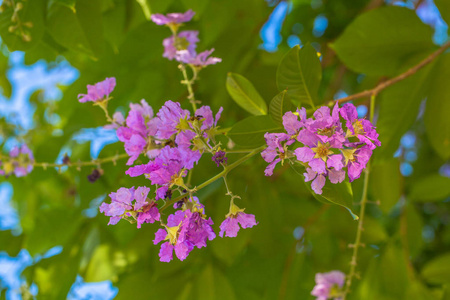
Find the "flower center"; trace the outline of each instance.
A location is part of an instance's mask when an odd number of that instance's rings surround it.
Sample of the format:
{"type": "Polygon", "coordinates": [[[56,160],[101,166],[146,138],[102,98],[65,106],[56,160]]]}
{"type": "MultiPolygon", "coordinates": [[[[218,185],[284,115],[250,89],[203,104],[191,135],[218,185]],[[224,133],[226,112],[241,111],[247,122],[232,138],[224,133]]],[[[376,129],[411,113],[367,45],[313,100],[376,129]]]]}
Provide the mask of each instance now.
{"type": "Polygon", "coordinates": [[[313,148],[311,148],[312,151],[316,153],[314,157],[315,158],[320,158],[325,161],[326,161],[329,155],[334,153],[330,150],[329,151],[330,144],[328,143],[324,143],[324,144],[319,141],[317,147],[313,148]]]}
{"type": "Polygon", "coordinates": [[[353,124],[353,128],[354,128],[355,135],[364,135],[365,133],[363,126],[360,120],[356,120],[353,124]]]}

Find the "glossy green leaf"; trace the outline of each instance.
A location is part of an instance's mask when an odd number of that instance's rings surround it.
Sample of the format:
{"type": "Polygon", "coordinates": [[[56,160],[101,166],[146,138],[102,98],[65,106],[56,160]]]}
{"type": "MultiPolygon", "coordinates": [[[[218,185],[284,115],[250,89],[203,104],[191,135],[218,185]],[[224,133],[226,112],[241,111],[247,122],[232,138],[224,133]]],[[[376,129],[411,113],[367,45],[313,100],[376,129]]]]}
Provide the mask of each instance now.
{"type": "Polygon", "coordinates": [[[286,90],[292,102],[298,106],[307,105],[314,107],[318,102],[317,95],[322,76],[322,71],[319,59],[316,50],[309,44],[301,48],[298,45],[293,47],[283,58],[280,63],[277,70],[277,86],[280,91],[286,90]]]}
{"type": "Polygon", "coordinates": [[[269,105],[269,114],[273,121],[278,124],[282,125],[283,120],[282,119],[283,116],[286,112],[291,110],[292,105],[286,90],[284,90],[274,97],[271,101],[269,105]]]}
{"type": "Polygon", "coordinates": [[[433,70],[433,78],[428,97],[424,117],[425,126],[427,131],[427,136],[429,137],[431,144],[436,152],[442,159],[446,160],[450,158],[450,119],[449,115],[450,109],[450,87],[448,83],[448,79],[450,75],[450,55],[447,54],[441,57],[433,70]]]}
{"type": "MultiPolygon", "coordinates": [[[[359,218],[353,211],[353,191],[351,185],[346,178],[342,183],[332,184],[328,179],[322,189],[322,194],[320,195],[316,194],[311,188],[311,182],[305,182],[305,184],[308,189],[314,197],[314,198],[323,203],[329,203],[342,206],[342,207],[346,208],[355,220],[359,218]]],[[[302,176],[303,182],[305,178],[303,174],[306,172],[305,167],[297,161],[290,161],[290,165],[294,170],[298,174],[302,176]]]]}
{"type": "Polygon", "coordinates": [[[432,174],[418,180],[411,188],[409,195],[410,199],[419,202],[426,202],[444,200],[450,196],[450,178],[442,176],[438,174],[432,174]]]}
{"type": "Polygon", "coordinates": [[[75,7],[76,13],[65,5],[54,3],[49,9],[47,19],[47,27],[50,34],[56,42],[73,51],[81,52],[93,56],[99,56],[103,51],[104,43],[101,7],[101,0],[77,0],[75,7]]]}
{"type": "Polygon", "coordinates": [[[434,0],[435,5],[437,6],[442,17],[447,24],[449,24],[450,22],[450,1],[444,0],[434,0]]]}
{"type": "Polygon", "coordinates": [[[370,173],[370,186],[374,201],[379,201],[381,210],[385,213],[388,213],[399,200],[402,193],[402,178],[400,172],[400,163],[397,158],[393,158],[381,163],[372,165],[370,173]]]}
{"type": "Polygon", "coordinates": [[[392,6],[388,6],[371,10],[359,16],[346,28],[344,32],[331,46],[336,52],[339,57],[348,67],[354,71],[370,75],[392,75],[396,73],[403,63],[408,57],[418,53],[425,52],[433,48],[432,38],[433,30],[422,22],[414,11],[404,7],[392,6]]]}
{"type": "Polygon", "coordinates": [[[381,147],[376,150],[374,154],[377,158],[390,159],[398,148],[400,144],[400,139],[414,123],[417,118],[421,101],[423,100],[429,87],[428,83],[430,79],[430,74],[433,66],[427,66],[412,76],[388,88],[380,95],[379,100],[380,103],[379,118],[377,122],[377,129],[381,143],[381,147]]]}
{"type": "Polygon", "coordinates": [[[399,227],[399,235],[405,235],[408,243],[408,250],[411,257],[412,258],[416,257],[420,253],[424,246],[424,242],[422,238],[419,238],[422,234],[424,227],[424,220],[421,212],[415,206],[410,203],[407,203],[404,208],[403,214],[405,214],[404,218],[407,220],[401,220],[407,223],[399,227]]]}
{"type": "Polygon", "coordinates": [[[450,283],[450,253],[447,253],[440,256],[434,258],[430,261],[426,263],[424,267],[422,268],[421,273],[422,277],[428,282],[433,284],[437,284],[450,283]]]}
{"type": "Polygon", "coordinates": [[[232,139],[234,143],[240,146],[249,147],[257,147],[262,145],[265,143],[264,134],[268,132],[281,132],[283,128],[279,125],[274,123],[271,117],[267,115],[262,116],[252,116],[245,119],[235,124],[232,128],[228,133],[228,137],[232,139]]]}
{"type": "Polygon", "coordinates": [[[254,115],[263,115],[267,114],[267,106],[264,100],[260,95],[251,82],[247,79],[241,75],[234,73],[228,73],[226,84],[227,90],[230,95],[235,102],[241,107],[250,113],[254,115]]]}

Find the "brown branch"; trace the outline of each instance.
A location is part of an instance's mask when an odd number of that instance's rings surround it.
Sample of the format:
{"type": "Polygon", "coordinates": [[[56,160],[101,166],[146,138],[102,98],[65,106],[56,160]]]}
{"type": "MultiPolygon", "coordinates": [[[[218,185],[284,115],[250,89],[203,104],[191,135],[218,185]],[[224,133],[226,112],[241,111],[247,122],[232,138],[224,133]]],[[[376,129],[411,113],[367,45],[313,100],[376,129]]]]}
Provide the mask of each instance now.
{"type": "Polygon", "coordinates": [[[414,74],[419,70],[431,62],[446,50],[450,47],[450,42],[447,42],[437,50],[417,64],[409,69],[403,73],[393,78],[386,81],[382,82],[372,89],[363,91],[359,93],[335,100],[329,101],[328,104],[329,106],[333,106],[337,101],[339,104],[351,101],[356,99],[368,97],[373,95],[377,95],[379,92],[396,83],[405,79],[410,76],[414,74]]]}

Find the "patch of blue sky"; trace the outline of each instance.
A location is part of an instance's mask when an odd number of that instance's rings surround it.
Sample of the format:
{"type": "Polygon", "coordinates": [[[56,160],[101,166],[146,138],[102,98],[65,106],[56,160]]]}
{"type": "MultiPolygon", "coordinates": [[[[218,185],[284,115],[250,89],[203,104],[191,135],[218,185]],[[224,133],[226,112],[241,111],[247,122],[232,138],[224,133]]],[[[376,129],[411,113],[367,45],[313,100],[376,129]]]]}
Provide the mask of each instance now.
{"type": "Polygon", "coordinates": [[[367,115],[368,111],[368,109],[366,105],[360,105],[356,107],[358,116],[358,118],[363,118],[367,115]]]}
{"type": "Polygon", "coordinates": [[[105,281],[93,283],[85,283],[81,276],[77,276],[77,278],[75,282],[72,286],[67,298],[67,300],[76,300],[80,299],[99,300],[108,300],[112,299],[116,296],[118,292],[118,288],[114,287],[110,281],[105,281]]]}
{"type": "Polygon", "coordinates": [[[436,44],[441,45],[447,41],[449,37],[448,34],[448,25],[443,19],[438,9],[435,4],[433,0],[424,0],[419,6],[416,10],[417,14],[424,23],[432,26],[435,30],[433,37],[433,40],[436,44]]]}
{"type": "Polygon", "coordinates": [[[118,140],[115,129],[105,129],[102,127],[95,128],[87,128],[83,129],[73,136],[73,140],[77,141],[79,143],[91,142],[90,153],[91,151],[91,157],[95,159],[98,158],[100,152],[104,146],[117,142],[118,140]]]}
{"type": "Polygon", "coordinates": [[[266,22],[261,29],[260,36],[264,42],[259,47],[269,52],[274,52],[278,50],[278,46],[282,41],[281,31],[283,23],[292,6],[290,2],[286,1],[281,1],[274,9],[266,22]]]}
{"type": "Polygon", "coordinates": [[[82,211],[82,215],[88,218],[93,218],[97,215],[99,211],[99,207],[106,197],[106,194],[104,194],[92,200],[89,204],[89,208],[85,209],[82,211]]]}
{"type": "Polygon", "coordinates": [[[27,250],[22,249],[16,257],[10,257],[6,252],[0,252],[0,289],[6,289],[6,299],[11,300],[18,300],[22,299],[21,294],[21,288],[24,283],[23,277],[21,279],[21,274],[25,268],[33,264],[33,259],[27,250]]]}
{"type": "Polygon", "coordinates": [[[416,136],[414,133],[410,132],[409,132],[402,136],[401,140],[401,144],[404,148],[409,149],[413,148],[415,146],[416,140],[416,136]]]}
{"type": "Polygon", "coordinates": [[[13,193],[13,188],[11,184],[7,182],[0,183],[0,208],[1,206],[0,215],[0,230],[12,230],[12,233],[16,235],[21,233],[21,230],[17,210],[12,207],[11,202],[12,197],[13,193]]]}
{"type": "Polygon", "coordinates": [[[29,102],[30,97],[36,90],[44,90],[44,98],[48,96],[47,100],[57,100],[62,96],[57,85],[69,85],[79,77],[78,71],[74,68],[66,61],[62,61],[49,67],[45,61],[41,60],[30,66],[24,64],[24,53],[17,51],[9,54],[9,61],[10,67],[8,71],[7,76],[12,86],[12,94],[10,100],[2,95],[0,97],[0,116],[4,117],[10,122],[27,130],[33,127],[32,115],[36,109],[29,102]]]}
{"type": "Polygon", "coordinates": [[[346,97],[349,95],[345,92],[346,91],[340,90],[338,91],[337,91],[333,97],[334,100],[346,97]]]}
{"type": "Polygon", "coordinates": [[[11,257],[5,252],[0,252],[0,290],[6,289],[6,299],[11,300],[17,300],[22,299],[22,288],[26,287],[26,290],[35,297],[38,292],[38,287],[34,284],[28,287],[27,287],[25,279],[21,277],[22,272],[28,267],[33,265],[44,259],[46,259],[59,254],[63,251],[61,246],[57,246],[50,249],[42,255],[31,256],[27,250],[23,249],[20,251],[16,257],[11,257]]]}
{"type": "Polygon", "coordinates": [[[297,45],[302,45],[301,42],[300,38],[296,35],[290,35],[287,40],[288,45],[292,48],[293,47],[297,45]]]}
{"type": "Polygon", "coordinates": [[[400,171],[402,175],[406,177],[411,176],[413,172],[413,168],[411,164],[407,162],[402,162],[400,165],[400,171]]]}
{"type": "Polygon", "coordinates": [[[316,37],[321,37],[324,33],[328,26],[328,19],[322,13],[315,18],[313,28],[313,35],[316,37]]]}

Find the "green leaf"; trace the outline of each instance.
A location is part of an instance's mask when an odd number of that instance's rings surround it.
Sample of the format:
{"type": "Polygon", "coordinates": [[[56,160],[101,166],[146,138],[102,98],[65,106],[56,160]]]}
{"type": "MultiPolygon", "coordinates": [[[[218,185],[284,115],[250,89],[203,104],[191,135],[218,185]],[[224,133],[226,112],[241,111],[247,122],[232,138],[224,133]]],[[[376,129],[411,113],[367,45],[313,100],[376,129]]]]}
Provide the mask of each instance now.
{"type": "Polygon", "coordinates": [[[432,41],[433,30],[419,19],[414,10],[402,7],[392,6],[388,6],[369,11],[359,16],[346,28],[344,32],[334,43],[330,45],[336,52],[339,58],[351,69],[356,72],[360,72],[369,75],[392,75],[396,73],[401,66],[404,60],[415,54],[428,51],[434,47],[432,41]]]}
{"type": "Polygon", "coordinates": [[[446,54],[445,56],[441,57],[432,72],[433,78],[428,97],[425,110],[424,119],[427,135],[429,138],[431,144],[436,152],[442,159],[446,160],[450,158],[450,120],[449,116],[450,108],[450,87],[448,83],[448,79],[450,76],[450,55],[446,54]]]}
{"type": "Polygon", "coordinates": [[[450,24],[450,1],[446,0],[434,0],[435,5],[437,6],[439,10],[442,17],[447,24],[450,24]]]}
{"type": "MultiPolygon", "coordinates": [[[[108,244],[103,244],[96,248],[89,262],[85,275],[83,276],[86,282],[95,282],[107,280],[117,281],[117,270],[116,263],[114,259],[114,254],[111,248],[108,244]]],[[[116,254],[116,261],[118,257],[116,254]]]]}
{"type": "MultiPolygon", "coordinates": [[[[353,203],[353,191],[351,185],[346,178],[342,183],[332,184],[328,179],[322,189],[322,194],[320,195],[316,194],[311,188],[311,182],[305,182],[305,184],[308,189],[314,197],[314,198],[323,203],[339,205],[347,209],[352,216],[356,220],[360,218],[352,211],[353,203]]],[[[305,168],[299,161],[293,160],[289,161],[289,162],[294,171],[302,177],[303,181],[305,180],[303,173],[307,172],[305,168]]]]}
{"type": "Polygon", "coordinates": [[[77,0],[75,7],[76,13],[65,5],[54,3],[49,9],[47,20],[47,27],[50,34],[56,42],[73,51],[81,52],[93,56],[98,56],[103,52],[104,42],[101,7],[101,0],[77,0]]]}
{"type": "Polygon", "coordinates": [[[198,294],[195,299],[201,300],[203,299],[207,300],[212,299],[225,299],[229,300],[236,299],[233,288],[227,278],[216,269],[210,264],[207,264],[203,271],[199,275],[197,282],[197,289],[198,294]]]}
{"type": "Polygon", "coordinates": [[[313,107],[318,103],[317,96],[318,91],[322,76],[322,71],[319,58],[314,48],[309,44],[301,48],[298,45],[294,47],[284,56],[279,65],[277,71],[277,85],[279,90],[286,90],[293,103],[299,106],[306,104],[313,107]]]}
{"type": "Polygon", "coordinates": [[[235,124],[232,129],[228,132],[227,136],[233,140],[237,145],[245,147],[257,147],[262,145],[265,143],[264,134],[268,132],[278,132],[282,130],[281,126],[274,123],[269,115],[262,116],[252,116],[245,119],[235,124]]]}
{"type": "Polygon", "coordinates": [[[0,14],[0,35],[3,43],[5,43],[10,51],[20,50],[23,51],[27,50],[35,46],[42,38],[45,31],[44,23],[46,0],[36,0],[32,1],[21,1],[23,8],[18,13],[18,19],[15,23],[11,21],[15,9],[11,6],[8,6],[3,3],[2,7],[6,9],[0,14]],[[9,29],[15,29],[11,32],[9,29]]]}
{"type": "Polygon", "coordinates": [[[450,283],[450,252],[446,253],[433,259],[426,264],[423,268],[421,272],[422,277],[429,283],[433,284],[437,284],[450,283]]]}
{"type": "Polygon", "coordinates": [[[286,89],[274,97],[271,101],[269,105],[269,114],[273,121],[278,124],[282,125],[283,120],[282,119],[283,116],[286,112],[291,110],[291,106],[292,106],[286,89]]]}
{"type": "Polygon", "coordinates": [[[250,113],[254,115],[267,115],[267,106],[264,100],[260,95],[251,82],[244,77],[238,74],[234,73],[228,73],[226,84],[227,90],[230,95],[235,102],[241,107],[250,113]]]}
{"type": "Polygon", "coordinates": [[[371,170],[370,181],[371,193],[375,201],[379,201],[381,210],[385,213],[388,213],[399,200],[402,193],[402,177],[400,173],[400,163],[397,158],[393,158],[381,163],[372,165],[371,170]]]}
{"type": "Polygon", "coordinates": [[[380,105],[379,118],[377,122],[377,129],[382,146],[374,152],[377,159],[390,159],[399,147],[401,137],[409,130],[416,120],[421,102],[424,98],[429,87],[428,83],[430,79],[430,73],[433,66],[427,66],[410,77],[386,89],[380,96],[380,105]]]}
{"type": "Polygon", "coordinates": [[[411,189],[409,196],[411,199],[417,202],[427,202],[443,200],[450,196],[450,178],[442,176],[438,174],[433,174],[423,178],[417,180],[411,189]]]}

